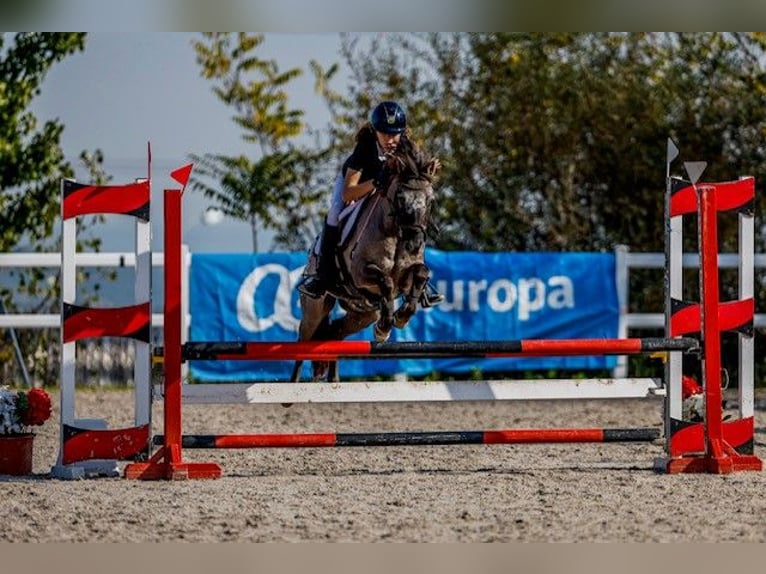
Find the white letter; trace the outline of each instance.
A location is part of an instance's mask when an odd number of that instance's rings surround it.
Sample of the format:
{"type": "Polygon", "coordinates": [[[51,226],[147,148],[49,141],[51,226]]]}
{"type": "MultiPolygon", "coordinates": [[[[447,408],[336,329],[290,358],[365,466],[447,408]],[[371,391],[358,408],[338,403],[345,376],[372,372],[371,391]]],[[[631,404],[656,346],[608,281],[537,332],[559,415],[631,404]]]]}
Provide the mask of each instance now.
{"type": "Polygon", "coordinates": [[[452,300],[450,302],[447,287],[447,281],[437,281],[437,287],[439,291],[445,294],[445,300],[438,308],[442,311],[462,311],[464,308],[464,280],[455,280],[452,284],[452,300]]]}
{"type": "Polygon", "coordinates": [[[499,279],[491,284],[487,294],[487,301],[489,306],[493,311],[500,312],[506,312],[513,308],[517,299],[517,292],[516,287],[509,279],[499,279]],[[501,299],[500,292],[505,291],[501,299]]]}
{"type": "Polygon", "coordinates": [[[519,319],[523,321],[529,320],[530,312],[539,310],[545,305],[545,285],[539,278],[519,279],[519,319]],[[537,292],[534,298],[531,297],[533,290],[537,292]]]}
{"type": "Polygon", "coordinates": [[[552,309],[573,308],[575,305],[573,289],[571,278],[564,276],[554,276],[549,279],[548,283],[549,287],[553,288],[548,296],[548,304],[552,309]]]}
{"type": "Polygon", "coordinates": [[[477,282],[473,281],[469,281],[469,310],[474,312],[480,310],[479,298],[479,294],[487,289],[487,280],[482,280],[477,282]]]}
{"type": "Polygon", "coordinates": [[[291,302],[292,292],[290,274],[282,265],[274,264],[269,264],[258,267],[245,278],[238,292],[237,299],[237,315],[240,326],[247,331],[258,332],[266,330],[277,324],[284,329],[288,330],[297,331],[299,321],[292,315],[291,302]],[[265,277],[272,273],[279,275],[279,283],[274,302],[274,314],[261,319],[256,313],[255,299],[258,286],[265,277]]]}

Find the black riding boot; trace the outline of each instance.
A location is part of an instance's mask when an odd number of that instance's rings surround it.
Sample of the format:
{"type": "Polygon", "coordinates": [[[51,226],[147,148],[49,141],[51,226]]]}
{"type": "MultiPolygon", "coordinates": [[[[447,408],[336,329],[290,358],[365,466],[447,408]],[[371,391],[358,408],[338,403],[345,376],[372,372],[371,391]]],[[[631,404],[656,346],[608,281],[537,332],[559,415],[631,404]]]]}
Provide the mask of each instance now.
{"type": "Polygon", "coordinates": [[[433,284],[429,281],[426,285],[421,295],[420,303],[423,308],[430,308],[443,302],[445,298],[443,294],[439,293],[433,284]]]}
{"type": "Polygon", "coordinates": [[[325,223],[321,239],[320,251],[317,264],[317,270],[315,274],[305,279],[298,287],[300,292],[312,298],[319,298],[325,295],[328,288],[333,282],[333,275],[335,271],[334,255],[337,245],[339,237],[339,228],[325,223]]]}

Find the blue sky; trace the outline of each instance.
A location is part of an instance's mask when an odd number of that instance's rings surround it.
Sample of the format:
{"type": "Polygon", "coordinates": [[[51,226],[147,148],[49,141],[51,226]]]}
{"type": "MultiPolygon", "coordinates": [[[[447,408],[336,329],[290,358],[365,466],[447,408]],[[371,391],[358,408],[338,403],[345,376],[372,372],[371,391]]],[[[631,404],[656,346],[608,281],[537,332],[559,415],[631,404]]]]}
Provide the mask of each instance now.
{"type": "MultiPolygon", "coordinates": [[[[81,150],[101,149],[105,157],[104,167],[116,183],[127,183],[146,175],[146,157],[147,141],[152,147],[153,250],[162,251],[161,207],[163,189],[179,187],[168,175],[171,170],[188,163],[190,154],[221,153],[234,155],[256,149],[240,139],[241,132],[230,119],[232,111],[216,98],[211,89],[213,84],[201,78],[191,42],[200,35],[193,33],[146,32],[89,32],[84,52],[72,55],[51,69],[32,108],[39,120],[56,118],[64,124],[62,144],[66,155],[74,165],[81,150]]],[[[299,66],[306,72],[289,87],[291,107],[304,109],[309,125],[320,127],[328,123],[329,115],[323,102],[314,92],[308,62],[313,59],[326,66],[339,60],[340,37],[335,33],[318,34],[267,34],[258,52],[261,57],[276,60],[282,70],[299,66]]],[[[249,252],[252,248],[249,226],[227,219],[215,227],[215,233],[201,224],[201,215],[210,203],[198,193],[186,192],[184,200],[184,238],[193,252],[249,252]]],[[[102,251],[130,251],[133,247],[131,218],[112,215],[99,232],[104,241],[102,251]]],[[[259,239],[261,250],[271,248],[269,236],[259,239]]]]}

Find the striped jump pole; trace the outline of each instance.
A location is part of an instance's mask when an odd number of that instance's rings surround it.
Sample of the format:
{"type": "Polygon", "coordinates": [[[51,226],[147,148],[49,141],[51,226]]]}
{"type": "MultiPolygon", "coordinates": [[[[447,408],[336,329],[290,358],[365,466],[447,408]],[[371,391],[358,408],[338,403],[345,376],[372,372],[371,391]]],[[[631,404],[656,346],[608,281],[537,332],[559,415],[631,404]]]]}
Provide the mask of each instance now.
{"type": "Polygon", "coordinates": [[[663,351],[678,351],[690,353],[699,351],[699,342],[692,338],[633,338],[629,339],[557,339],[461,342],[395,342],[339,341],[269,342],[190,342],[183,345],[182,356],[184,360],[324,360],[355,359],[474,357],[479,358],[602,355],[624,355],[647,354],[663,351]]]}
{"type": "MultiPolygon", "coordinates": [[[[412,446],[482,444],[587,443],[608,443],[651,442],[661,438],[661,430],[654,428],[585,428],[581,429],[525,429],[470,431],[390,432],[364,433],[315,433],[293,434],[231,434],[227,435],[199,434],[182,436],[182,447],[193,449],[231,449],[276,448],[379,446],[412,446]]],[[[164,435],[156,435],[153,440],[156,445],[164,444],[164,435]]]]}

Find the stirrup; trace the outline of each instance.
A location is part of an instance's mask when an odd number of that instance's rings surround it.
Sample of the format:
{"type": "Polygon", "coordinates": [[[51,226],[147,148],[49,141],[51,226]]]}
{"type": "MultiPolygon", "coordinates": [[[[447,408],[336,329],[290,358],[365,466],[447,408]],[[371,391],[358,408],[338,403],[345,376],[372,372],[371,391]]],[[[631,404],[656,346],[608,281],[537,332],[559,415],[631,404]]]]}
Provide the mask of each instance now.
{"type": "Polygon", "coordinates": [[[428,293],[424,291],[420,299],[420,303],[422,308],[429,308],[441,304],[445,299],[444,295],[438,292],[428,293]]]}

